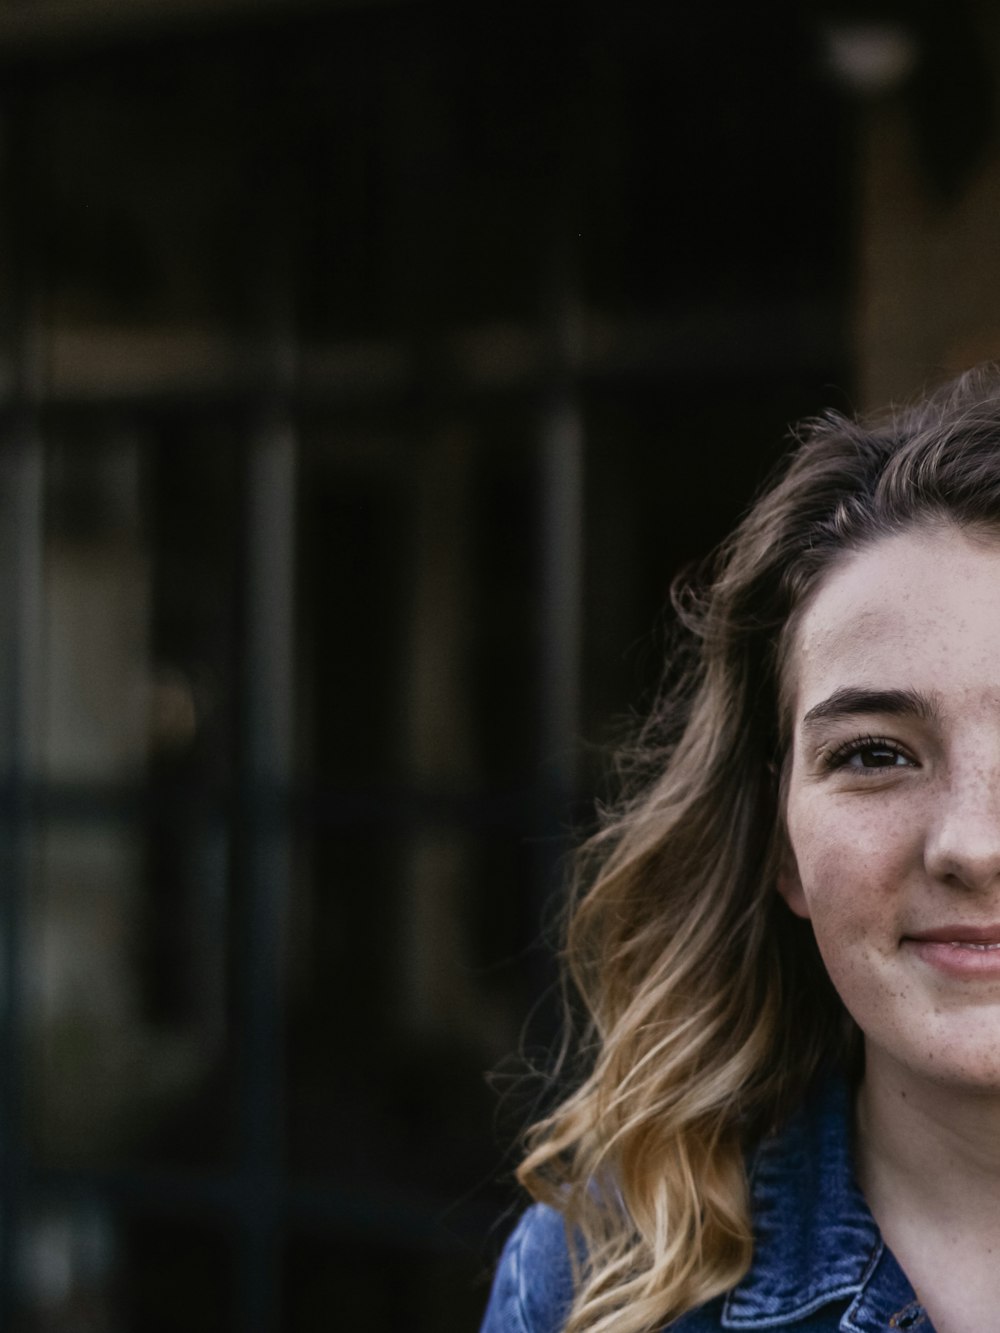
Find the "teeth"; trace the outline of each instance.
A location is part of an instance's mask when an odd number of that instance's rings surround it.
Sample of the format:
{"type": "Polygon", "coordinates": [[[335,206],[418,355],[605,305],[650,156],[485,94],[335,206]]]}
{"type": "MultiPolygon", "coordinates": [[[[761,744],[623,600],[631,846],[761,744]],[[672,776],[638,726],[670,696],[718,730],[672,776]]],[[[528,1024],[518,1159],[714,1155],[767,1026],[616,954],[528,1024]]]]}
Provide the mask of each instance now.
{"type": "Polygon", "coordinates": [[[1000,942],[991,942],[985,943],[965,941],[954,941],[950,943],[954,947],[984,951],[996,951],[1000,950],[1000,942]]]}

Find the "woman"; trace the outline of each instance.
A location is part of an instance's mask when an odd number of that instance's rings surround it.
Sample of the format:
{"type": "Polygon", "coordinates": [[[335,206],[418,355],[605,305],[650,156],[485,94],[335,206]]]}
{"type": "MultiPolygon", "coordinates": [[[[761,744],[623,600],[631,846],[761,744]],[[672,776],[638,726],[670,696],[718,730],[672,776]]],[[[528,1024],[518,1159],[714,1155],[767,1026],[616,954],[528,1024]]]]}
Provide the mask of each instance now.
{"type": "Polygon", "coordinates": [[[831,415],[804,427],[797,452],[719,553],[703,592],[685,592],[678,606],[695,645],[643,738],[651,776],[589,844],[568,935],[565,962],[589,1016],[579,1088],[533,1131],[519,1178],[537,1200],[507,1242],[482,1333],[708,1333],[717,1329],[965,1332],[1000,1326],[1000,477],[1000,376],[976,371],[911,408],[859,423],[831,415]]]}

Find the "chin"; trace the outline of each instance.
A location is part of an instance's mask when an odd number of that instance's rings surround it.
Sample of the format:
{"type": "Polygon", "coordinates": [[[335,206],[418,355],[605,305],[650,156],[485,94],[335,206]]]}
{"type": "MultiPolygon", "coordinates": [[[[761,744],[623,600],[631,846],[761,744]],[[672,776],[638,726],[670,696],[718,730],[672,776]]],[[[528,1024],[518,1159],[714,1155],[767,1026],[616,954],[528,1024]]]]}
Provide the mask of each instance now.
{"type": "Polygon", "coordinates": [[[944,1089],[981,1095],[1000,1095],[1000,1050],[984,1049],[973,1044],[966,1046],[953,1044],[944,1049],[914,1053],[903,1061],[911,1075],[944,1089]]]}
{"type": "Polygon", "coordinates": [[[927,1006],[919,1023],[912,1022],[914,1011],[909,1011],[905,1023],[865,1022],[873,1014],[854,1015],[864,1034],[865,1072],[880,1080],[900,1088],[918,1083],[952,1091],[1000,1096],[1000,1004],[989,1004],[942,1010],[927,1006]]]}

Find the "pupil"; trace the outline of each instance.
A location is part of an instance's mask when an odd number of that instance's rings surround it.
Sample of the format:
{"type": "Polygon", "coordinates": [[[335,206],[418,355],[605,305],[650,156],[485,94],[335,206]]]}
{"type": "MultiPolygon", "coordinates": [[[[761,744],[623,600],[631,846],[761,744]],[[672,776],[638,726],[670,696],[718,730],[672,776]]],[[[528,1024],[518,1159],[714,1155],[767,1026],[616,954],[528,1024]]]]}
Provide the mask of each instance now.
{"type": "Polygon", "coordinates": [[[877,767],[890,766],[895,763],[895,754],[884,748],[867,747],[861,751],[863,763],[867,766],[877,767]]]}

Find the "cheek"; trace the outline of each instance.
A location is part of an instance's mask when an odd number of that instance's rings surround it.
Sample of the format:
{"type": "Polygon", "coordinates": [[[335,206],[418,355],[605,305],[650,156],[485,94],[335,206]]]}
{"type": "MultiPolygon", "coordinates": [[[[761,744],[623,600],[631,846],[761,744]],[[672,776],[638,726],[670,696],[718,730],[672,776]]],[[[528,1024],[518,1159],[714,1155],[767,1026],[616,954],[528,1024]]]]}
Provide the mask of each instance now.
{"type": "Polygon", "coordinates": [[[803,897],[823,955],[868,935],[893,914],[919,848],[919,839],[911,826],[880,803],[878,808],[863,809],[857,800],[848,799],[839,803],[824,802],[818,809],[806,803],[798,809],[789,809],[789,835],[803,897]]]}
{"type": "Polygon", "coordinates": [[[803,875],[803,894],[821,953],[828,959],[856,946],[858,941],[870,936],[880,916],[884,913],[885,898],[876,885],[877,869],[853,848],[846,854],[842,849],[837,855],[821,856],[806,866],[803,875]]]}
{"type": "Polygon", "coordinates": [[[857,844],[833,848],[814,848],[802,868],[803,891],[815,940],[828,976],[846,1008],[864,1032],[870,1031],[885,1003],[881,985],[884,961],[892,951],[897,937],[894,921],[893,896],[880,876],[887,867],[878,865],[857,844]]]}
{"type": "Polygon", "coordinates": [[[898,952],[907,883],[912,883],[914,860],[920,856],[919,820],[905,817],[907,813],[873,794],[855,799],[803,802],[789,808],[789,832],[803,894],[818,947],[829,976],[848,1010],[865,1032],[882,1022],[887,1003],[891,1004],[890,968],[898,952]]]}

